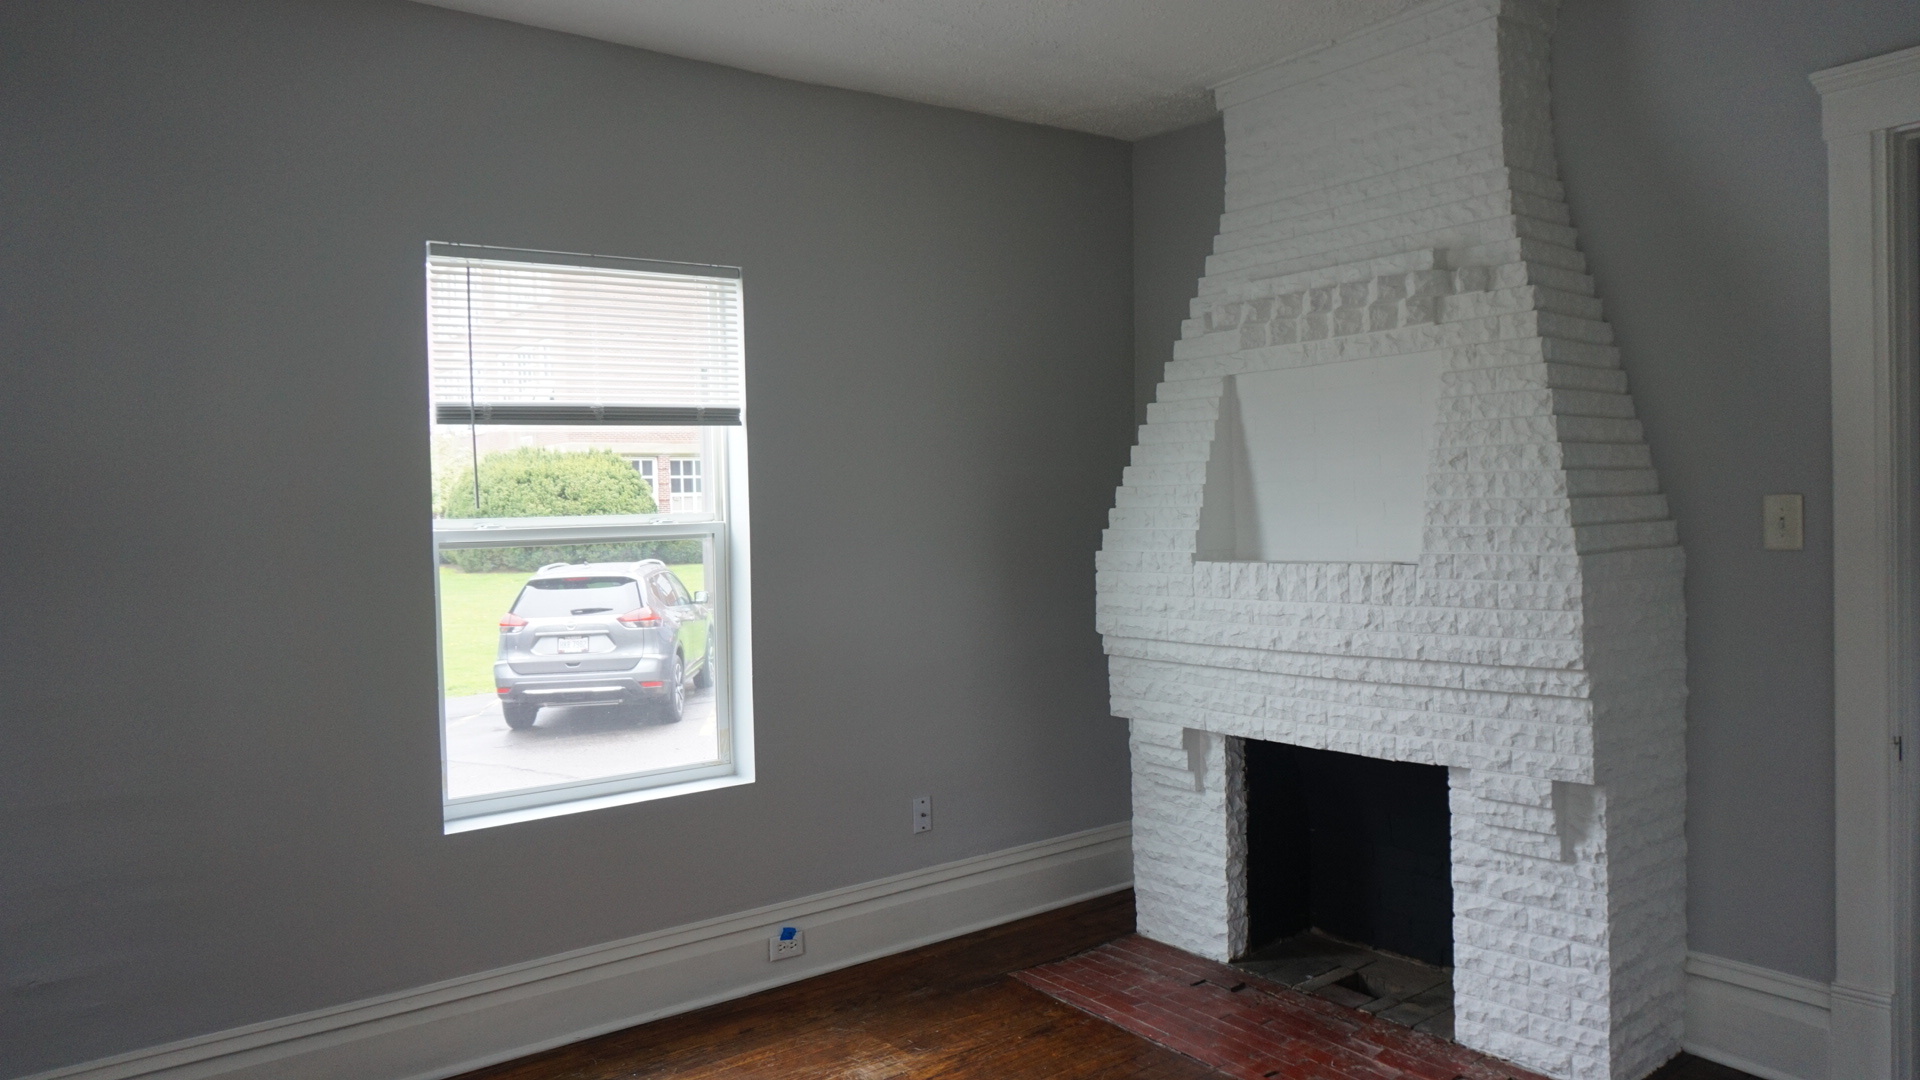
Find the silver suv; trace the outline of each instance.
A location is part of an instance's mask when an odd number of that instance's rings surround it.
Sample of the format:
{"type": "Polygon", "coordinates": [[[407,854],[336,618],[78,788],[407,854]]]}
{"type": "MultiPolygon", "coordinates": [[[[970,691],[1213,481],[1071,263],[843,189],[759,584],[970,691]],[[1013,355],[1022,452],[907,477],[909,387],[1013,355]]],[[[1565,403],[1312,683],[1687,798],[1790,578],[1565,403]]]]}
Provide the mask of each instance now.
{"type": "Polygon", "coordinates": [[[648,560],[631,563],[549,564],[529,578],[501,624],[495,679],[506,722],[513,729],[531,728],[542,705],[608,705],[651,711],[670,723],[682,719],[687,681],[702,689],[712,685],[711,614],[706,592],[690,593],[662,561],[648,560]]]}

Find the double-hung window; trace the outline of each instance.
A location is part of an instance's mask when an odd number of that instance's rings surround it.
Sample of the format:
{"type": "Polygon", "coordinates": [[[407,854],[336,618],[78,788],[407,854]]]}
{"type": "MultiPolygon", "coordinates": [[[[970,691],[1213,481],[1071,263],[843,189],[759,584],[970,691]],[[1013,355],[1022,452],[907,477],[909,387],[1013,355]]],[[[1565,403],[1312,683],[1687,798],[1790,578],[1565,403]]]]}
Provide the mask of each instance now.
{"type": "Polygon", "coordinates": [[[431,243],[427,263],[435,560],[438,586],[444,803],[449,832],[743,781],[750,776],[747,749],[742,280],[738,269],[431,243]]]}

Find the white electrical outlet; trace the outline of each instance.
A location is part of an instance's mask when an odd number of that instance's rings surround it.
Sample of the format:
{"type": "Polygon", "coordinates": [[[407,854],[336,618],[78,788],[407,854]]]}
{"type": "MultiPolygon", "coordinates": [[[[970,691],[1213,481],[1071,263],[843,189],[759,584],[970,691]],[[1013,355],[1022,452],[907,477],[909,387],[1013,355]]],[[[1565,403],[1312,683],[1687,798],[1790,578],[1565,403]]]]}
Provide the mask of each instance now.
{"type": "Polygon", "coordinates": [[[800,928],[788,926],[782,928],[768,940],[769,961],[779,961],[805,955],[804,933],[800,928]]]}
{"type": "Polygon", "coordinates": [[[931,815],[930,796],[923,795],[915,797],[912,801],[913,825],[912,831],[916,834],[928,831],[932,828],[931,815]]]}

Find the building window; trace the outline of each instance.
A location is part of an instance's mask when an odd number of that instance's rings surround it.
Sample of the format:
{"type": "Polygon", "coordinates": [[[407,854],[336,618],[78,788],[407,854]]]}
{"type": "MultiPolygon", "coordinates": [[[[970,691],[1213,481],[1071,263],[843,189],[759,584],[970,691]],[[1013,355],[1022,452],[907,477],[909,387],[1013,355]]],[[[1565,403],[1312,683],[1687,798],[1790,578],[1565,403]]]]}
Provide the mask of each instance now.
{"type": "Polygon", "coordinates": [[[704,508],[704,499],[700,458],[672,458],[669,463],[670,498],[673,512],[698,512],[704,508]]]}
{"type": "Polygon", "coordinates": [[[697,494],[701,492],[701,464],[699,458],[677,458],[670,461],[671,493],[675,495],[686,494],[697,494]]]}
{"type": "Polygon", "coordinates": [[[750,780],[741,737],[748,715],[744,586],[730,571],[744,562],[743,340],[740,274],[731,269],[433,243],[427,257],[435,557],[438,586],[444,807],[449,832],[750,780]]]}

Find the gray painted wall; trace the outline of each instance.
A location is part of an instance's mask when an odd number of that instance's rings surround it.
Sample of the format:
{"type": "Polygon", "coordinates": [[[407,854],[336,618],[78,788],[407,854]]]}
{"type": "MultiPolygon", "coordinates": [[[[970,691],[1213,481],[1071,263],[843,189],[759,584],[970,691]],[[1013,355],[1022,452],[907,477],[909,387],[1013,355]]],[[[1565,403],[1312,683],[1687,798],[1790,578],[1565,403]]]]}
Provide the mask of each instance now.
{"type": "Polygon", "coordinates": [[[1143,424],[1165,366],[1197,290],[1224,208],[1225,159],[1223,126],[1219,118],[1133,143],[1133,325],[1136,424],[1143,424]]]}
{"type": "Polygon", "coordinates": [[[1833,974],[1832,574],[1825,152],[1811,71],[1920,43],[1920,1],[1903,0],[1570,0],[1555,43],[1554,106],[1561,163],[1576,226],[1624,354],[1631,386],[1688,554],[1690,944],[1693,949],[1821,980],[1833,974]],[[1800,553],[1761,549],[1761,497],[1775,491],[1806,495],[1807,548],[1800,553]]]}
{"type": "Polygon", "coordinates": [[[1118,142],[797,84],[391,0],[221,0],[68,4],[0,3],[0,323],[8,391],[0,399],[0,530],[6,614],[0,636],[0,1077],[405,988],[1127,818],[1125,725],[1109,717],[1092,607],[1092,555],[1130,440],[1130,150],[1118,142]],[[740,788],[447,837],[441,835],[424,365],[422,242],[430,238],[736,264],[746,267],[760,783],[740,788]],[[910,835],[909,797],[934,795],[937,828],[910,835]]]}
{"type": "MultiPolygon", "coordinates": [[[[1689,556],[1690,944],[1696,950],[1821,980],[1832,977],[1832,625],[1825,153],[1811,71],[1920,43],[1920,1],[1906,0],[1567,0],[1555,44],[1554,103],[1560,158],[1574,219],[1624,354],[1632,388],[1689,556]],[[1773,491],[1807,496],[1807,549],[1796,554],[1761,550],[1760,500],[1773,491]]],[[[1136,410],[1150,401],[1197,273],[1194,244],[1209,245],[1220,204],[1221,129],[1205,125],[1135,145],[1136,410]]]]}

